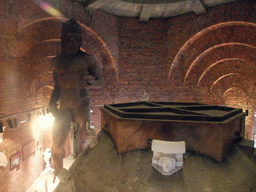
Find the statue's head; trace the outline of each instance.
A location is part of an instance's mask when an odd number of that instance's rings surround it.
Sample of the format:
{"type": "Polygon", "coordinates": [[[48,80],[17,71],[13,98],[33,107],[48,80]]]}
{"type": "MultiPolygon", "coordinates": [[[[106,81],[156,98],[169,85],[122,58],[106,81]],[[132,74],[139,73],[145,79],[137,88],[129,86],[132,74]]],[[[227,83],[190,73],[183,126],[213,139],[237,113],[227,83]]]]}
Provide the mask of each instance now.
{"type": "Polygon", "coordinates": [[[174,158],[166,157],[163,156],[162,158],[161,156],[158,162],[158,164],[162,169],[163,171],[167,173],[174,169],[176,165],[176,162],[174,158]]]}
{"type": "Polygon", "coordinates": [[[77,54],[81,46],[82,42],[82,30],[80,25],[73,19],[69,19],[69,20],[64,23],[63,22],[61,33],[61,43],[62,53],[66,55],[70,55],[71,56],[77,54]]]}

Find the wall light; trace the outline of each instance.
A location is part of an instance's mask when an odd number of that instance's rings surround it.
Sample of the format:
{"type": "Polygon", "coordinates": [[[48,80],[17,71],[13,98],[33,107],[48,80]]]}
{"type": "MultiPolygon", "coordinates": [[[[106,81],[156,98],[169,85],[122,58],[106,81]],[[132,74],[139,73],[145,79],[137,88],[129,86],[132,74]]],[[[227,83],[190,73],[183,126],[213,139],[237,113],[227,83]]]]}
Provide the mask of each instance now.
{"type": "Polygon", "coordinates": [[[254,141],[254,147],[256,150],[256,133],[255,131],[253,135],[254,139],[253,137],[254,141]]]}
{"type": "Polygon", "coordinates": [[[14,117],[13,122],[14,127],[18,127],[19,125],[18,120],[19,119],[15,118],[14,117]]]}
{"type": "Polygon", "coordinates": [[[44,116],[46,113],[45,109],[42,109],[42,115],[44,116]]]}
{"type": "Polygon", "coordinates": [[[8,119],[10,120],[7,120],[7,122],[9,126],[10,129],[13,129],[14,128],[12,120],[8,119]]]}
{"type": "Polygon", "coordinates": [[[37,111],[37,116],[41,116],[42,115],[41,111],[37,111]]]}
{"type": "Polygon", "coordinates": [[[39,120],[39,125],[42,126],[40,127],[44,129],[48,127],[49,127],[49,125],[53,123],[54,119],[55,118],[51,115],[53,114],[48,114],[44,116],[41,116],[39,120]]]}
{"type": "Polygon", "coordinates": [[[30,123],[31,119],[31,113],[28,113],[27,115],[27,119],[30,123]]]}
{"type": "Polygon", "coordinates": [[[3,124],[4,123],[0,122],[0,133],[3,133],[3,124]]]}
{"type": "Polygon", "coordinates": [[[26,121],[22,115],[20,117],[20,122],[19,123],[21,124],[26,122],[26,121]]]}
{"type": "Polygon", "coordinates": [[[44,116],[37,116],[31,121],[32,123],[32,132],[34,137],[36,141],[39,140],[40,136],[43,133],[41,132],[47,131],[48,128],[51,128],[52,124],[53,124],[54,118],[52,115],[53,114],[48,114],[44,116]]]}
{"type": "Polygon", "coordinates": [[[4,123],[0,122],[0,143],[4,142],[3,141],[3,124],[4,123]]]}
{"type": "Polygon", "coordinates": [[[254,141],[254,151],[253,155],[256,156],[256,132],[254,132],[253,135],[254,139],[253,137],[254,141]]]}

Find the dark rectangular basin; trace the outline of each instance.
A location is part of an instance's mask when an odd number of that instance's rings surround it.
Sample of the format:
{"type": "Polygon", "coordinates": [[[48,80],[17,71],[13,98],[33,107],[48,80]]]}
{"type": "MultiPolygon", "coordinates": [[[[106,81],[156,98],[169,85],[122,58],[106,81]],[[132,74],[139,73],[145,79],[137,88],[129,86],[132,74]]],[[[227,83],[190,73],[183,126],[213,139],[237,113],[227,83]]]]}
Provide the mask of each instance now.
{"type": "Polygon", "coordinates": [[[102,115],[101,122],[102,129],[104,129],[108,132],[115,142],[119,153],[121,153],[137,149],[144,149],[150,147],[148,140],[156,139],[170,141],[185,141],[187,148],[208,156],[213,158],[220,162],[222,161],[225,155],[235,139],[244,135],[245,119],[245,114],[242,109],[213,105],[209,105],[198,103],[168,102],[134,102],[132,103],[108,104],[101,108],[102,115]]]}

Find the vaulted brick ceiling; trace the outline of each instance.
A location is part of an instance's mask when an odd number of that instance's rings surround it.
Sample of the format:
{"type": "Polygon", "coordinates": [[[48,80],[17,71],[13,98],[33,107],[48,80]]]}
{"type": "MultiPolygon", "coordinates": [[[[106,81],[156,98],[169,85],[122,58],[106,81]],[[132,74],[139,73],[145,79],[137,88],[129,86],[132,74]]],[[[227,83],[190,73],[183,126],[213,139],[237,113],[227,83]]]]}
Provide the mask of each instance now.
{"type": "MultiPolygon", "coordinates": [[[[248,28],[256,28],[248,24],[243,23],[235,24],[227,24],[217,25],[207,30],[201,32],[190,39],[183,47],[177,55],[172,64],[169,79],[173,84],[186,85],[201,87],[205,87],[209,90],[214,90],[223,79],[231,78],[240,76],[247,73],[244,71],[238,71],[234,70],[228,77],[225,72],[219,73],[215,73],[220,65],[228,65],[232,62],[238,66],[242,63],[250,63],[247,57],[238,57],[228,55],[230,50],[238,50],[242,47],[254,54],[255,50],[252,44],[246,41],[250,38],[240,35],[242,30],[248,28]],[[216,41],[207,41],[206,37],[210,39],[217,36],[213,34],[220,29],[225,29],[226,31],[222,33],[223,38],[215,38],[216,41]],[[235,38],[235,44],[229,44],[231,39],[224,39],[231,36],[235,38]],[[197,47],[198,42],[200,45],[202,37],[207,45],[197,47]],[[193,53],[193,45],[197,50],[197,54],[188,56],[193,53]],[[213,53],[217,55],[215,59],[209,58],[213,53]],[[189,58],[189,60],[182,61],[184,53],[187,56],[183,59],[189,58]],[[221,51],[227,51],[227,54],[217,54],[221,51]],[[231,33],[229,36],[225,35],[227,31],[231,33]],[[237,40],[238,37],[243,38],[242,40],[237,40]],[[212,54],[206,54],[208,50],[212,54]],[[232,30],[235,25],[236,31],[232,30]],[[200,65],[200,72],[197,71],[200,65]],[[221,39],[221,43],[217,41],[221,39]]],[[[187,13],[192,12],[199,14],[206,12],[208,7],[216,6],[222,4],[230,2],[235,0],[143,0],[73,0],[71,1],[81,4],[85,10],[91,10],[98,9],[118,16],[133,17],[138,17],[140,21],[144,22],[154,17],[170,17],[187,13]]],[[[14,57],[19,58],[23,58],[28,67],[26,69],[34,72],[34,79],[32,84],[37,84],[36,93],[41,88],[50,84],[46,81],[45,85],[36,82],[41,78],[40,73],[48,77],[51,70],[50,63],[44,68],[39,68],[34,63],[40,63],[42,59],[55,56],[60,49],[60,44],[59,33],[61,26],[61,22],[56,18],[50,17],[32,22],[25,26],[19,31],[17,39],[10,48],[14,57]]],[[[107,65],[113,70],[115,75],[117,74],[111,54],[99,37],[92,31],[84,25],[83,29],[90,35],[83,37],[88,40],[87,47],[83,45],[83,49],[92,51],[99,60],[106,60],[104,68],[108,69],[107,65]],[[97,49],[103,52],[94,51],[97,49]]],[[[242,79],[248,81],[247,76],[242,79]]],[[[242,83],[239,87],[243,88],[242,83]]]]}
{"type": "Polygon", "coordinates": [[[111,14],[119,16],[132,17],[139,17],[140,22],[145,22],[149,20],[149,18],[161,17],[165,18],[167,17],[171,17],[191,12],[195,12],[197,14],[201,14],[206,12],[208,7],[216,6],[222,4],[231,2],[236,0],[72,0],[81,4],[87,9],[98,9],[111,14]]]}
{"type": "Polygon", "coordinates": [[[221,23],[209,27],[199,32],[188,40],[179,51],[172,64],[169,76],[169,80],[172,86],[179,85],[187,86],[200,89],[204,88],[204,95],[208,92],[214,92],[223,95],[234,88],[238,88],[245,93],[248,97],[252,96],[255,89],[255,85],[256,79],[254,74],[256,73],[256,64],[255,60],[256,50],[256,44],[255,33],[256,25],[252,23],[240,21],[233,21],[229,22],[221,23]]]}

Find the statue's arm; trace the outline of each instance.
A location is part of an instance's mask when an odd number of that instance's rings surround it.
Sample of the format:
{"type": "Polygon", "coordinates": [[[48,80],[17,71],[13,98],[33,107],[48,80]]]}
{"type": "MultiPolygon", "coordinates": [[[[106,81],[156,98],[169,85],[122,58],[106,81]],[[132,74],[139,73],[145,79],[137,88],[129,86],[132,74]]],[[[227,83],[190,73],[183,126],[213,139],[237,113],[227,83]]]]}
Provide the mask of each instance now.
{"type": "Polygon", "coordinates": [[[102,86],[104,82],[103,76],[100,68],[98,63],[94,57],[92,55],[90,58],[89,72],[91,76],[92,75],[94,78],[93,80],[92,78],[92,86],[95,87],[99,88],[102,87],[102,86]]]}

